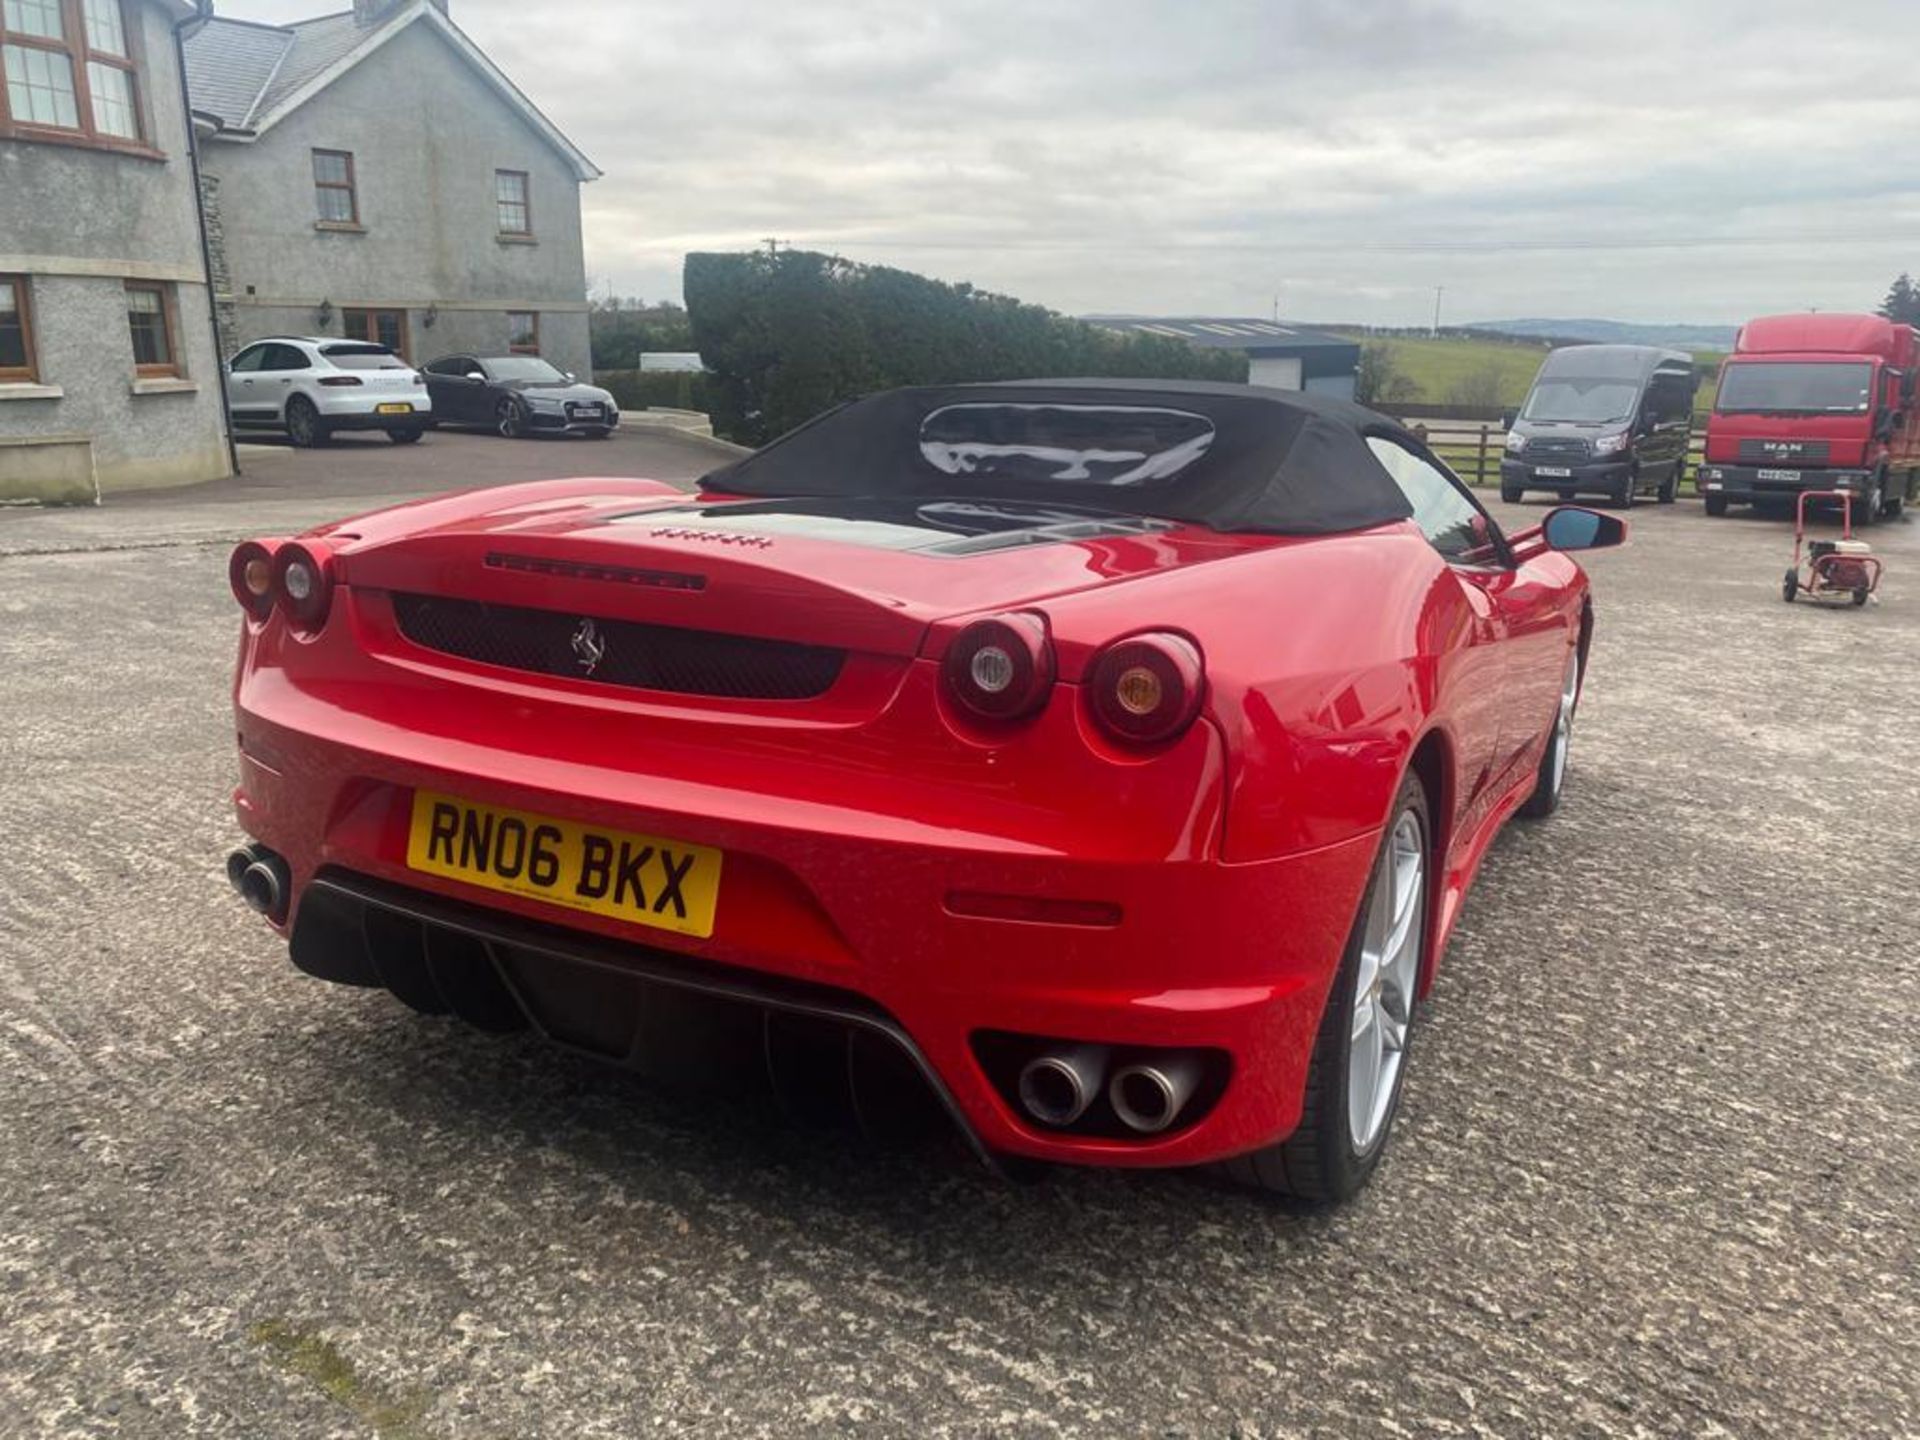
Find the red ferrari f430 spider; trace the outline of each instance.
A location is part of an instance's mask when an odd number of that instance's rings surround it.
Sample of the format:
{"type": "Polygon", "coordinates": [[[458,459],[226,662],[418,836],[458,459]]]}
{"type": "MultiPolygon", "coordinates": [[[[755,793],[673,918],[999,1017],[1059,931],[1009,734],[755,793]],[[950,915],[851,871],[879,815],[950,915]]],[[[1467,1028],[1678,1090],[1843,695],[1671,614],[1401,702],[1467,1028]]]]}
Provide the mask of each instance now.
{"type": "Polygon", "coordinates": [[[878,1107],[915,1076],[982,1156],[1132,1167],[1214,1164],[1251,1185],[1326,1203],[1351,1195],[1374,1170],[1392,1125],[1418,1012],[1478,863],[1511,814],[1548,815],[1559,803],[1593,621],[1587,581],[1566,552],[1620,543],[1621,521],[1569,507],[1510,537],[1417,438],[1381,416],[1335,400],[1230,385],[1054,381],[896,390],[846,405],[683,490],[639,480],[555,480],[444,496],[237,548],[230,579],[244,615],[235,692],[244,844],[228,861],[236,889],[287,939],[301,971],[621,1061],[682,1052],[702,1027],[747,1039],[771,1073],[824,1054],[859,1106],[878,1107]]]}

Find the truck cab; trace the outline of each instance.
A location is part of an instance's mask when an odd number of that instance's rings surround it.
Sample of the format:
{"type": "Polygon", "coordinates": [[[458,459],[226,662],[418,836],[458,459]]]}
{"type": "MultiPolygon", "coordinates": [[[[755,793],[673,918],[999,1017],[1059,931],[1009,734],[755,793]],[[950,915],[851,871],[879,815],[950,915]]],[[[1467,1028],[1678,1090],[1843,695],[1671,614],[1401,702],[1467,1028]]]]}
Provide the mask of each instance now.
{"type": "Polygon", "coordinates": [[[1707,515],[1723,516],[1731,504],[1791,503],[1802,490],[1841,490],[1853,495],[1856,522],[1869,523],[1899,514],[1920,484],[1920,414],[1916,414],[1916,369],[1920,364],[1920,342],[1913,327],[1870,315],[1802,314],[1755,319],[1742,328],[1734,351],[1723,364],[1715,405],[1708,422],[1705,460],[1697,476],[1707,515]]]}

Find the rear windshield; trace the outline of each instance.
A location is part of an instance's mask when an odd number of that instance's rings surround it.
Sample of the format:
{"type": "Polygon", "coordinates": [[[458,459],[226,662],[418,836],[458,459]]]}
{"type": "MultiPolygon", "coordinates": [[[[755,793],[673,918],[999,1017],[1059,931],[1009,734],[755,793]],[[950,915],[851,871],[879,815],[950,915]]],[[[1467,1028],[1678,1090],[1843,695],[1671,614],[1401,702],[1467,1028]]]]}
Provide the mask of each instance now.
{"type": "Polygon", "coordinates": [[[1216,436],[1212,421],[1191,412],[1147,406],[1086,406],[1051,404],[980,403],[951,405],[931,412],[920,426],[919,443],[922,457],[941,474],[1032,482],[1066,482],[1120,486],[1173,478],[1206,454],[1216,436]]]}
{"type": "Polygon", "coordinates": [[[338,368],[349,370],[409,369],[406,361],[384,347],[371,344],[336,344],[321,347],[321,354],[338,368]]]}
{"type": "Polygon", "coordinates": [[[1736,362],[1726,366],[1714,408],[1721,413],[1800,414],[1850,414],[1867,412],[1872,399],[1872,365],[1853,362],[1788,362],[1784,363],[1736,362]]]}
{"type": "Polygon", "coordinates": [[[1538,379],[1528,398],[1521,417],[1529,421],[1599,423],[1625,420],[1632,416],[1640,393],[1640,384],[1616,379],[1583,379],[1575,377],[1555,377],[1538,379]]]}

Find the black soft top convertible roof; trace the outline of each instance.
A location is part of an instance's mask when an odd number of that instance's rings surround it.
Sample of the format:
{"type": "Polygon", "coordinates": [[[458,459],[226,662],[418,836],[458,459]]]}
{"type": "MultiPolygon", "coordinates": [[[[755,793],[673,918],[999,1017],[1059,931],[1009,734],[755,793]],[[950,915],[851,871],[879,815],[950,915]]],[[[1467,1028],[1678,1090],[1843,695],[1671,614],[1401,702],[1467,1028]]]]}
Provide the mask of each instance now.
{"type": "Polygon", "coordinates": [[[1027,500],[1191,521],[1217,530],[1302,535],[1352,531],[1408,517],[1410,502],[1366,444],[1367,435],[1384,435],[1420,452],[1421,442],[1390,420],[1343,400],[1275,389],[1217,383],[1096,379],[1050,380],[896,389],[852,401],[786,434],[761,450],[703,477],[709,491],[758,497],[917,496],[1027,500]]]}

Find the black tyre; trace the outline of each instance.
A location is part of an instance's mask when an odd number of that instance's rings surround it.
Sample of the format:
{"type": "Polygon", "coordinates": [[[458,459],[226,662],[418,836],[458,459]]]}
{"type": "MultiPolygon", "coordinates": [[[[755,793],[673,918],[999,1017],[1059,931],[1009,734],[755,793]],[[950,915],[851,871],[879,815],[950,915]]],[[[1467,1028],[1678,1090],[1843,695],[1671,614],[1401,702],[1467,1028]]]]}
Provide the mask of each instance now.
{"type": "Polygon", "coordinates": [[[417,443],[422,439],[424,432],[421,428],[408,428],[391,430],[387,432],[389,440],[394,444],[407,445],[417,443]]]}
{"type": "Polygon", "coordinates": [[[1569,655],[1557,706],[1537,773],[1535,790],[1518,812],[1522,817],[1537,819],[1552,815],[1560,806],[1569,761],[1571,733],[1577,708],[1582,676],[1579,655],[1577,651],[1569,655]]]}
{"type": "Polygon", "coordinates": [[[1857,497],[1852,507],[1855,526],[1861,528],[1877,524],[1883,512],[1886,503],[1887,483],[1885,473],[1877,474],[1870,493],[1864,497],[1857,497]]]}
{"type": "Polygon", "coordinates": [[[1852,602],[1855,607],[1864,607],[1868,602],[1871,592],[1868,587],[1859,587],[1852,594],[1852,602]]]}
{"type": "Polygon", "coordinates": [[[1219,1173],[1238,1185],[1323,1206],[1347,1200],[1367,1183],[1384,1152],[1400,1097],[1415,1019],[1414,997],[1426,948],[1431,894],[1431,830],[1427,797],[1417,775],[1404,779],[1321,1019],[1308,1072],[1301,1123],[1287,1140],[1216,1166],[1219,1173]]]}
{"type": "Polygon", "coordinates": [[[1630,468],[1623,477],[1613,497],[1616,506],[1625,509],[1633,508],[1637,500],[1638,482],[1637,470],[1630,468]]]}
{"type": "Polygon", "coordinates": [[[1799,589],[1799,578],[1796,570],[1790,568],[1786,573],[1782,583],[1782,599],[1789,604],[1795,602],[1799,589]]]}
{"type": "Polygon", "coordinates": [[[1500,495],[1503,502],[1511,504],[1521,503],[1526,492],[1523,487],[1502,484],[1500,491],[1500,495]]]}
{"type": "Polygon", "coordinates": [[[495,409],[495,427],[498,433],[505,438],[514,439],[524,438],[529,427],[525,405],[515,396],[506,396],[499,401],[495,409]]]}
{"type": "Polygon", "coordinates": [[[287,403],[285,420],[287,433],[292,444],[300,448],[314,448],[325,445],[330,438],[329,431],[314,405],[303,396],[296,395],[287,403]]]}
{"type": "Polygon", "coordinates": [[[1670,505],[1676,502],[1679,488],[1684,474],[1685,460],[1676,462],[1670,475],[1659,487],[1656,493],[1657,504],[1670,505]]]}
{"type": "Polygon", "coordinates": [[[1727,498],[1723,495],[1715,494],[1708,494],[1703,497],[1704,512],[1707,516],[1716,518],[1723,517],[1727,514],[1728,504],[1727,498]]]}

